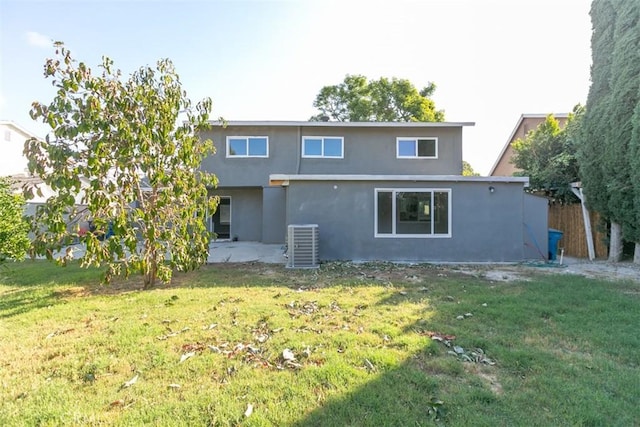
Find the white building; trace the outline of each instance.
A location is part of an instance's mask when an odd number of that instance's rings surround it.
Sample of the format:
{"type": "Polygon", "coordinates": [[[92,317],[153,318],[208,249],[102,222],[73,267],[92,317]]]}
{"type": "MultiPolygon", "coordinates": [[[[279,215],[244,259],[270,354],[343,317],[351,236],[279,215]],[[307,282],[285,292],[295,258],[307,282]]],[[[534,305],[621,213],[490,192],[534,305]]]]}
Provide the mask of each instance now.
{"type": "Polygon", "coordinates": [[[0,123],[0,142],[1,146],[0,165],[0,176],[28,175],[28,163],[23,153],[25,141],[31,138],[38,137],[11,121],[2,120],[0,123]]]}

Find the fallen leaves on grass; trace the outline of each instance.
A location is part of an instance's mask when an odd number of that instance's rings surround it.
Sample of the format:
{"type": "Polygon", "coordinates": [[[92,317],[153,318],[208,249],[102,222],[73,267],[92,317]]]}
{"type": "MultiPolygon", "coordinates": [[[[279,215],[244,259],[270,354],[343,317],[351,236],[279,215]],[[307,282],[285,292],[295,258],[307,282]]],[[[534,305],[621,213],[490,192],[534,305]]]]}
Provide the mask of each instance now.
{"type": "Polygon", "coordinates": [[[139,374],[136,374],[134,377],[122,384],[121,389],[126,388],[128,388],[135,384],[138,380],[139,378],[139,374]]]}
{"type": "Polygon", "coordinates": [[[295,360],[295,356],[293,352],[289,349],[285,349],[282,353],[282,358],[286,361],[293,361],[295,360]]]}
{"type": "Polygon", "coordinates": [[[189,352],[182,355],[180,359],[179,363],[182,363],[192,357],[195,356],[196,352],[189,352]]]}
{"type": "Polygon", "coordinates": [[[248,403],[247,408],[244,413],[244,416],[247,417],[251,416],[253,412],[253,405],[248,403]]]}
{"type": "Polygon", "coordinates": [[[170,332],[164,335],[157,336],[156,339],[161,340],[166,340],[169,338],[174,337],[180,334],[190,330],[190,328],[189,327],[185,327],[178,331],[174,331],[170,328],[167,328],[170,332]]]}
{"type": "Polygon", "coordinates": [[[46,339],[50,339],[56,336],[66,334],[75,330],[75,328],[67,328],[69,329],[58,330],[47,335],[46,338],[46,339]]]}
{"type": "Polygon", "coordinates": [[[441,343],[447,347],[453,349],[446,352],[449,354],[455,356],[462,361],[476,363],[481,363],[492,366],[496,364],[494,361],[486,357],[485,353],[481,348],[477,348],[472,351],[468,352],[461,346],[453,346],[452,341],[456,339],[455,335],[444,334],[432,331],[418,332],[419,334],[428,336],[433,340],[441,343]]]}

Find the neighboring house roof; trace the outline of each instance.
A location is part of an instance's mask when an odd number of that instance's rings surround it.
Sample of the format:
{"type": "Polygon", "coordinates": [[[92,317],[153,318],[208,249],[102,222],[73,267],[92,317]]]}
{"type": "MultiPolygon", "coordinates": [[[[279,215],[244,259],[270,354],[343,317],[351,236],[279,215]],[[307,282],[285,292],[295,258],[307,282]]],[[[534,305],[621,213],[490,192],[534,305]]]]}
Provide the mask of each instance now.
{"type": "Polygon", "coordinates": [[[15,123],[15,122],[7,120],[0,120],[0,126],[5,126],[13,128],[13,129],[21,134],[26,138],[39,138],[38,136],[30,132],[24,128],[15,123]]]}
{"type": "MultiPolygon", "coordinates": [[[[43,181],[41,177],[32,175],[22,174],[16,174],[8,177],[11,182],[11,188],[16,193],[23,193],[25,188],[32,188],[34,191],[33,198],[28,200],[27,203],[38,204],[45,203],[48,198],[56,194],[54,190],[43,181]],[[39,189],[42,193],[42,195],[38,195],[36,189],[39,189]]],[[[75,196],[76,204],[82,204],[82,199],[84,195],[83,191],[75,196]]],[[[89,186],[89,181],[81,176],[81,184],[83,188],[89,186]]]]}
{"type": "Polygon", "coordinates": [[[284,127],[377,127],[409,128],[426,127],[452,127],[475,126],[475,122],[345,122],[329,121],[325,122],[321,121],[249,121],[209,121],[212,125],[243,126],[261,126],[284,127]]]}
{"type": "MultiPolygon", "coordinates": [[[[489,176],[511,176],[518,170],[511,162],[513,155],[512,145],[515,140],[526,137],[529,131],[536,129],[546,118],[550,114],[522,114],[502,149],[489,173],[489,176]]],[[[566,122],[569,115],[566,113],[551,113],[560,123],[562,127],[566,122]]]]}

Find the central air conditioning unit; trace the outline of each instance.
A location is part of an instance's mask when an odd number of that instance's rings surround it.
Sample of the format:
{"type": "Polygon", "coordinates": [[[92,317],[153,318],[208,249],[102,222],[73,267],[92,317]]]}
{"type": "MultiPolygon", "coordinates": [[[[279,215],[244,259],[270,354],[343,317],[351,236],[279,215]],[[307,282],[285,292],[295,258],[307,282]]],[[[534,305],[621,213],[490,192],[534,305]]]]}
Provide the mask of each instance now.
{"type": "Polygon", "coordinates": [[[304,225],[288,225],[287,244],[288,249],[287,251],[288,259],[286,268],[319,268],[318,247],[319,247],[318,230],[318,224],[306,224],[304,225]]]}

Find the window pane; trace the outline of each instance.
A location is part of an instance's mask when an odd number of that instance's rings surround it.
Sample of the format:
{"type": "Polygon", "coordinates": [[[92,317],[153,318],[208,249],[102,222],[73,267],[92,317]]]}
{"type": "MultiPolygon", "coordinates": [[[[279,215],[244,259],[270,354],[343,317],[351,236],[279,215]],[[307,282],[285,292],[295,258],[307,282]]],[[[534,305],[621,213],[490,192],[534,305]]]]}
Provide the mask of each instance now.
{"type": "Polygon", "coordinates": [[[392,234],[392,192],[378,192],[377,195],[377,234],[392,234]]]}
{"type": "Polygon", "coordinates": [[[247,154],[246,139],[229,139],[229,155],[238,156],[246,156],[247,154]]]}
{"type": "Polygon", "coordinates": [[[220,211],[220,223],[223,224],[230,224],[231,217],[230,219],[231,208],[230,205],[226,204],[221,204],[218,208],[220,211]]]}
{"type": "Polygon", "coordinates": [[[418,157],[436,157],[436,143],[435,139],[419,139],[418,142],[418,157]]]}
{"type": "Polygon", "coordinates": [[[329,157],[342,157],[342,138],[325,138],[324,143],[324,156],[329,157]]]}
{"type": "Polygon", "coordinates": [[[249,138],[249,156],[267,156],[267,138],[249,138]]]}
{"type": "Polygon", "coordinates": [[[434,230],[434,234],[449,234],[449,198],[449,192],[435,192],[434,197],[434,215],[435,219],[434,230]]]}
{"type": "Polygon", "coordinates": [[[306,156],[322,156],[322,139],[304,139],[304,145],[303,154],[306,156]]]}
{"type": "Polygon", "coordinates": [[[416,140],[398,140],[398,157],[416,157],[416,140]]]}
{"type": "Polygon", "coordinates": [[[396,195],[396,234],[431,234],[431,192],[398,192],[396,195]]]}

